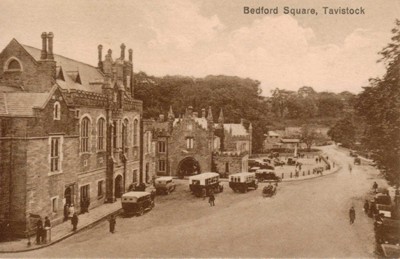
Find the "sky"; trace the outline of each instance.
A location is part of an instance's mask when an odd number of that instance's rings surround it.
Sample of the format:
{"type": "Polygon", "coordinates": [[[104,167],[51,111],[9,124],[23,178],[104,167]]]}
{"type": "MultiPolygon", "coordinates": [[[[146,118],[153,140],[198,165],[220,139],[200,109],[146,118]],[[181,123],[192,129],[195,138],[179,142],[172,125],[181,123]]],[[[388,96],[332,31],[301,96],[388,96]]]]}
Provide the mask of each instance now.
{"type": "Polygon", "coordinates": [[[41,32],[54,32],[54,52],[58,54],[96,66],[98,61],[97,46],[103,44],[103,56],[108,48],[113,50],[113,58],[119,58],[121,42],[134,51],[134,70],[157,76],[178,75],[201,77],[208,75],[228,75],[253,78],[261,82],[262,95],[268,96],[274,88],[296,90],[303,86],[311,86],[317,91],[339,92],[343,91],[360,92],[368,83],[369,78],[382,76],[385,71],[384,64],[375,62],[381,57],[377,53],[389,43],[396,18],[400,20],[400,1],[396,0],[200,0],[85,0],[34,0],[0,0],[0,49],[2,49],[14,38],[23,44],[41,48],[41,32]],[[341,7],[364,8],[366,15],[324,15],[322,7],[337,8],[341,7]],[[283,7],[296,8],[314,8],[319,15],[295,15],[283,14],[283,7]],[[255,8],[279,8],[279,14],[244,14],[244,7],[255,8]]]}

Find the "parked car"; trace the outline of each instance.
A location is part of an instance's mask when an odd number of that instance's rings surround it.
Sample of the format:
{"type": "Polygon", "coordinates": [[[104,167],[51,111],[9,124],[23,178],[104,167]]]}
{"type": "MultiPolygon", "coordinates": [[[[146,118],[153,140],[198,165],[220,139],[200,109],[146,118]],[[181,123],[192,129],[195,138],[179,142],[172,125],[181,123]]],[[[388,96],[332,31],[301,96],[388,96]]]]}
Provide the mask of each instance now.
{"type": "Polygon", "coordinates": [[[285,165],[285,162],[280,160],[277,158],[275,158],[273,162],[274,162],[274,166],[280,166],[285,165]]]}
{"type": "Polygon", "coordinates": [[[135,215],[139,216],[143,215],[145,211],[150,210],[155,206],[151,193],[147,192],[143,192],[131,191],[133,192],[128,192],[122,195],[121,200],[123,210],[125,215],[135,215]]]}
{"type": "Polygon", "coordinates": [[[223,187],[220,183],[219,175],[218,173],[210,172],[200,174],[189,177],[189,185],[190,191],[198,197],[200,197],[204,194],[208,196],[211,193],[209,192],[218,193],[223,191],[223,187]]]}
{"type": "Polygon", "coordinates": [[[287,165],[295,165],[297,160],[294,158],[290,158],[290,156],[287,160],[287,165]]]}
{"type": "Polygon", "coordinates": [[[259,167],[251,167],[251,169],[250,167],[248,171],[251,172],[255,172],[260,169],[262,168],[259,167]]]}
{"type": "Polygon", "coordinates": [[[400,244],[400,220],[396,220],[385,218],[384,218],[377,224],[375,224],[375,234],[376,240],[378,244],[391,244],[395,245],[400,244]]]}
{"type": "Polygon", "coordinates": [[[239,191],[244,193],[248,191],[249,188],[252,188],[256,190],[258,187],[258,182],[256,178],[255,173],[247,172],[243,172],[239,173],[233,174],[229,176],[229,187],[235,192],[239,191]]]}
{"type": "Polygon", "coordinates": [[[168,195],[168,194],[176,189],[176,185],[172,177],[168,176],[164,176],[166,177],[160,177],[155,179],[155,181],[154,185],[157,193],[163,193],[168,195]]]}
{"type": "Polygon", "coordinates": [[[349,153],[350,156],[353,157],[357,157],[358,155],[356,151],[352,150],[350,150],[349,153]]]}
{"type": "Polygon", "coordinates": [[[275,173],[273,170],[267,169],[258,169],[255,174],[256,175],[256,179],[260,182],[265,181],[274,181],[279,182],[282,180],[278,175],[277,177],[275,173]]]}

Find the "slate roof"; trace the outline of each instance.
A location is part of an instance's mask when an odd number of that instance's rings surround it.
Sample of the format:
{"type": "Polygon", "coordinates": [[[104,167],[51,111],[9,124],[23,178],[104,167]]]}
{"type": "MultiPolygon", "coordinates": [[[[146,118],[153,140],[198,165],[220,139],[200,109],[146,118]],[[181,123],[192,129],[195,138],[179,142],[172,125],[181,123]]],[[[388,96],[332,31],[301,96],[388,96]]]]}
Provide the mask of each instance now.
{"type": "Polygon", "coordinates": [[[248,136],[249,134],[245,128],[242,124],[224,124],[224,129],[229,132],[232,131],[232,136],[248,136]]]}
{"type": "MultiPolygon", "coordinates": [[[[61,88],[66,90],[73,89],[93,92],[98,93],[102,93],[101,85],[95,83],[103,82],[104,78],[102,73],[95,67],[66,57],[60,55],[54,54],[54,59],[56,62],[56,66],[61,67],[64,74],[63,76],[65,80],[57,79],[57,83],[61,88]],[[78,73],[82,84],[77,83],[76,80],[78,73]]],[[[41,50],[37,48],[25,45],[22,45],[32,57],[38,61],[40,60],[41,50]]],[[[58,74],[61,69],[57,69],[58,74]]]]}
{"type": "Polygon", "coordinates": [[[0,93],[0,116],[34,116],[33,107],[42,107],[46,102],[49,96],[49,93],[34,93],[16,92],[11,93],[0,93]]]}

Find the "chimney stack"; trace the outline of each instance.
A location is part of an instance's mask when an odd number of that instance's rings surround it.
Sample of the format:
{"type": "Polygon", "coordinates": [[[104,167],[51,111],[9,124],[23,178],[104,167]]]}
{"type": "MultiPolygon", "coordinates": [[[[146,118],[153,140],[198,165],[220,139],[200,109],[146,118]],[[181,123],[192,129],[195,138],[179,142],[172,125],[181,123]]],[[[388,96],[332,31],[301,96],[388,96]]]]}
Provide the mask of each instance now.
{"type": "Polygon", "coordinates": [[[133,50],[131,49],[128,50],[129,54],[129,60],[132,64],[133,58],[133,50]]]}
{"type": "Polygon", "coordinates": [[[125,56],[125,49],[126,47],[124,43],[122,43],[121,46],[121,55],[120,59],[123,60],[124,60],[125,56]]]}
{"type": "Polygon", "coordinates": [[[98,67],[102,69],[102,50],[103,46],[101,45],[102,44],[98,45],[98,67]]]}
{"type": "Polygon", "coordinates": [[[48,33],[44,32],[41,34],[42,42],[41,59],[42,60],[48,59],[47,58],[47,34],[48,33]]]}
{"type": "Polygon", "coordinates": [[[47,59],[53,60],[54,59],[53,52],[53,40],[54,36],[52,32],[50,32],[47,34],[48,42],[48,48],[47,59]]]}

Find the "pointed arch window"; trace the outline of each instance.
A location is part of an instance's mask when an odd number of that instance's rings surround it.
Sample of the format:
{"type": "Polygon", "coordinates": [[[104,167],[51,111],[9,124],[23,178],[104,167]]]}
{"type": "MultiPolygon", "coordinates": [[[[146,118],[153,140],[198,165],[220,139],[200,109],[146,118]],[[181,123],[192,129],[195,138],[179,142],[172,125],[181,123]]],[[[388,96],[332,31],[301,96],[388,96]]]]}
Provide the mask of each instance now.
{"type": "Polygon", "coordinates": [[[105,120],[104,118],[100,118],[98,121],[97,126],[97,145],[97,149],[101,151],[102,150],[104,150],[105,134],[105,120]]]}
{"type": "Polygon", "coordinates": [[[133,146],[138,146],[138,135],[139,127],[139,123],[137,119],[134,120],[133,129],[133,146]]]}
{"type": "Polygon", "coordinates": [[[122,146],[124,151],[126,150],[124,149],[128,147],[128,127],[129,123],[128,119],[126,119],[123,121],[122,130],[122,146]]]}
{"type": "Polygon", "coordinates": [[[89,136],[90,122],[89,118],[85,117],[84,117],[81,122],[81,128],[80,132],[81,142],[81,152],[89,152],[89,136]]]}
{"type": "Polygon", "coordinates": [[[54,104],[53,111],[53,119],[56,120],[60,120],[61,111],[61,107],[59,102],[55,102],[54,104]]]}

